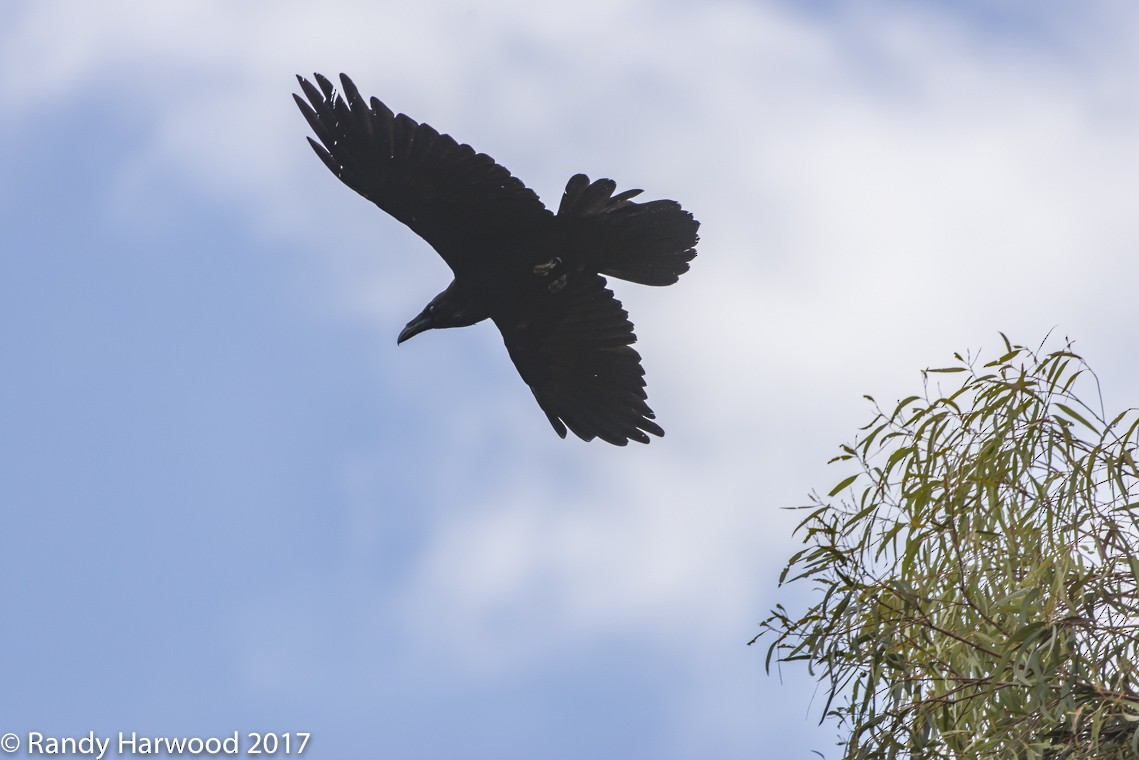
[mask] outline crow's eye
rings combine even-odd
[[[432,314],[435,312],[436,308],[434,304],[429,304],[427,308],[427,313]]]

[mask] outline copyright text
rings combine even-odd
[[[289,756],[303,754],[311,736],[309,732],[264,733],[235,731],[228,735],[204,737],[172,737],[147,735],[136,732],[119,732],[113,736],[101,736],[92,731],[80,736],[56,736],[30,730],[24,737],[11,731],[0,736],[0,751],[9,755],[23,748],[28,756],[84,756],[100,760],[113,757],[163,755],[170,757],[207,757],[249,755]]]

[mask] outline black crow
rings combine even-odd
[[[500,330],[510,356],[558,435],[564,438],[568,429],[587,442],[596,437],[618,446],[664,434],[648,404],[639,354],[631,346],[636,339],[626,311],[606,286],[605,275],[659,287],[676,282],[696,254],[698,222],[674,201],[632,202],[641,189],[614,194],[615,182],[576,174],[567,183],[557,214],[547,210],[536,194],[491,158],[403,114],[396,115],[375,97],[366,103],[349,77],[340,75],[342,97],[327,78],[315,74],[316,86],[298,75],[304,98],[293,96],[319,141],[308,139],[318,156],[340,180],[425,239],[454,271],[454,279],[398,336],[399,343],[427,329],[466,326],[490,318]]]

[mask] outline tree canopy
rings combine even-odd
[[[886,413],[873,399],[874,417],[832,461],[850,469],[825,497],[814,494],[796,531],[805,546],[790,558],[779,582],[792,584],[807,607],[798,617],[779,604],[761,625],[760,637],[771,637],[766,663],[805,661],[827,691],[823,719],[838,719],[844,758],[1139,758],[1139,506],[1136,452],[1139,416],[1133,408],[1111,416],[1103,412],[1097,379],[1069,342],[1052,352],[1013,344],[1003,335],[1004,354],[986,364],[957,353],[954,366],[923,371],[924,394],[907,397]]]

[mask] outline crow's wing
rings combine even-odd
[[[501,242],[525,233],[529,226],[539,226],[553,217],[534,192],[488,156],[402,114],[396,115],[375,97],[366,103],[351,80],[341,73],[342,97],[327,78],[315,73],[316,86],[298,75],[298,80],[307,100],[293,96],[320,143],[310,137],[309,143],[328,168],[347,185],[413,230],[435,248],[454,272],[477,270],[487,262],[470,259],[494,255]]]
[[[531,305],[524,313],[493,316],[513,361],[557,433],[564,438],[568,429],[586,441],[598,437],[614,445],[624,445],[630,440],[649,443],[648,433],[663,437],[664,431],[652,420],[656,417],[646,402],[644,374],[639,355],[630,345],[637,340],[627,313],[599,275],[584,273],[570,276],[562,290],[543,298],[540,306]]]

